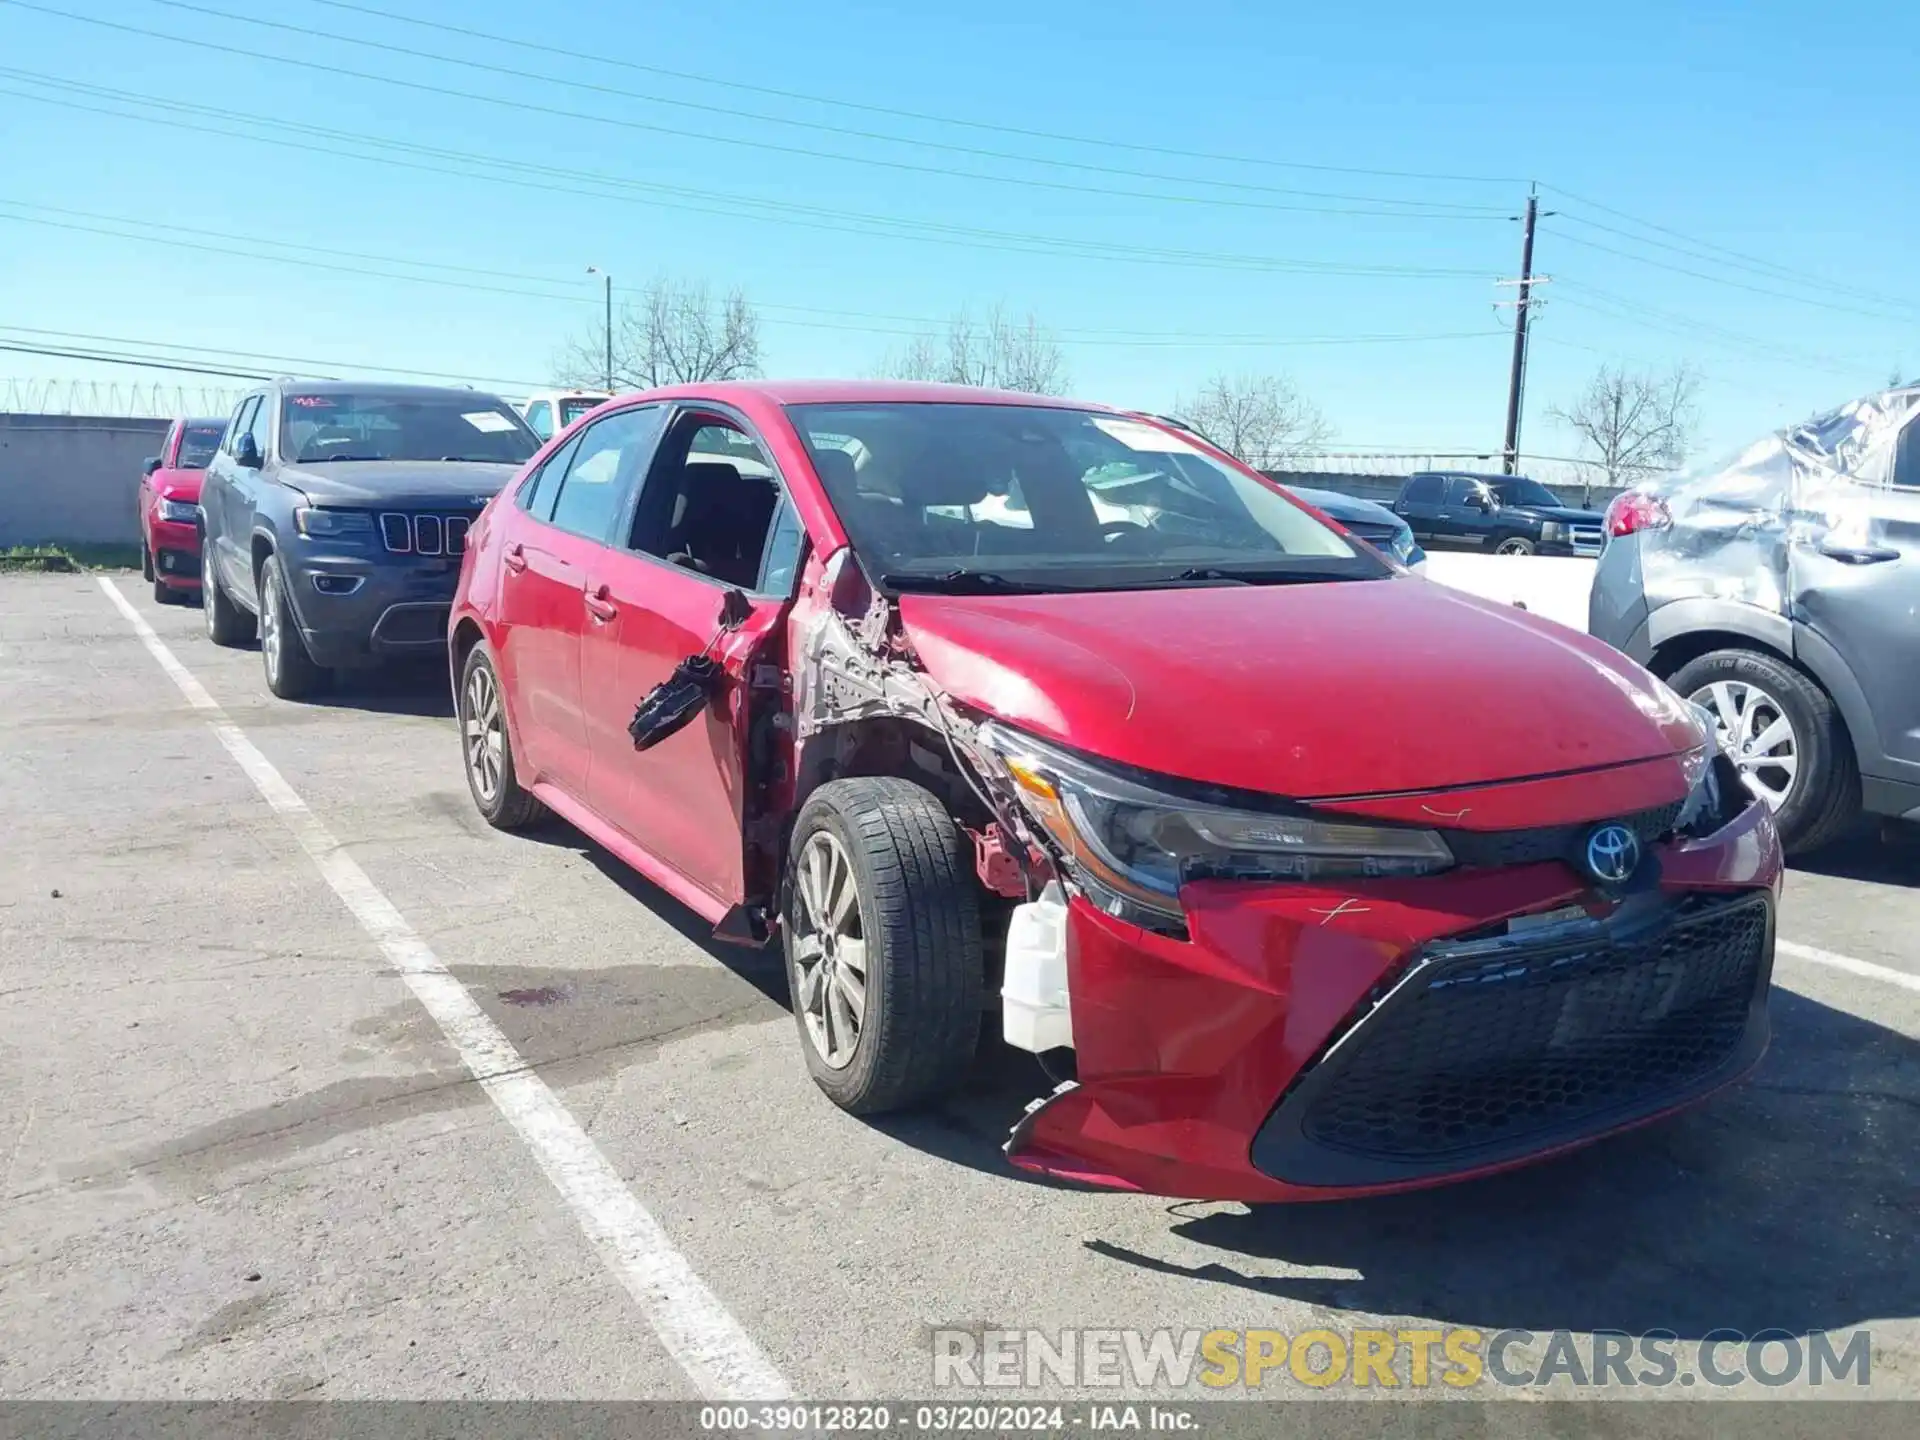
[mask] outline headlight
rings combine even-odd
[[[294,513],[296,527],[302,535],[319,538],[352,538],[372,535],[372,520],[368,513],[360,510],[315,508],[297,508]]]
[[[172,523],[191,524],[198,523],[200,512],[197,504],[162,498],[157,503],[156,514],[159,519]]]
[[[1131,918],[1182,917],[1178,891],[1186,881],[1209,878],[1269,881],[1307,881],[1424,875],[1450,867],[1454,860],[1442,837],[1430,831],[1239,810],[1193,802],[1112,774],[1053,747],[988,722],[979,739],[999,762],[1026,811],[1068,858],[1076,879],[1101,908]]]
[[[1561,522],[1548,521],[1542,525],[1541,540],[1546,543],[1561,543],[1567,541],[1569,534],[1569,529],[1567,525]]]
[[[1707,708],[1687,700],[1683,702],[1699,724],[1701,735],[1700,747],[1688,751],[1682,762],[1690,790],[1675,825],[1680,834],[1708,835],[1733,819],[1750,799],[1738,770],[1722,748],[1717,717]]]

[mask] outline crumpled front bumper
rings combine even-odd
[[[1330,1199],[1438,1184],[1536,1161],[1692,1104],[1751,1069],[1767,1045],[1765,1002],[1773,948],[1772,913],[1782,874],[1777,837],[1765,806],[1754,803],[1714,836],[1656,847],[1657,891],[1616,911],[1569,867],[1558,861],[1325,888],[1206,881],[1187,888],[1188,940],[1159,935],[1114,919],[1076,898],[1070,908],[1068,965],[1078,1078],[1029,1108],[1005,1148],[1020,1169],[1105,1187],[1192,1198],[1255,1202]],[[1536,974],[1511,982],[1566,986],[1565,1010],[1577,1020],[1624,983],[1638,984],[1635,1015],[1656,1003],[1687,1004],[1685,984],[1647,981],[1684,972],[1687,941],[1661,942],[1669,922],[1713,901],[1736,903],[1745,895],[1764,915],[1764,954],[1752,956],[1749,1002],[1717,1063],[1683,1075],[1655,1071],[1631,1102],[1507,1136],[1501,1145],[1432,1146],[1406,1163],[1351,1163],[1335,1144],[1332,1163],[1302,1163],[1315,1149],[1275,1144],[1275,1122],[1298,1142],[1298,1112],[1284,1101],[1327,1076],[1339,1047],[1387,1012],[1385,1002],[1448,941],[1504,930],[1506,920],[1575,905],[1639,931],[1655,913],[1653,951],[1636,950],[1642,970],[1628,980],[1562,974],[1566,961],[1550,957],[1532,962]],[[1560,1045],[1567,1021],[1551,1017],[1541,1032],[1539,992],[1531,1002],[1532,1031],[1515,1021],[1516,1062],[1535,1060],[1542,1047]],[[1498,1095],[1511,1095],[1497,1072],[1483,1070]]]

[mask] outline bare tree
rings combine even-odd
[[[944,334],[927,333],[917,336],[882,361],[881,372],[886,378],[935,381],[1047,395],[1061,394],[1071,382],[1063,350],[1032,313],[1016,318],[996,304],[983,322],[976,322],[965,310],[953,318]]]
[[[1176,402],[1180,417],[1221,448],[1256,469],[1281,468],[1289,459],[1326,445],[1333,429],[1321,411],[1284,376],[1252,374],[1230,375],[1224,372],[1213,375],[1195,396]]]
[[[620,389],[643,389],[670,384],[742,378],[760,373],[759,317],[739,289],[716,301],[706,284],[660,278],[651,283],[636,302],[628,302],[615,319],[612,348],[614,386]],[[597,387],[606,381],[606,334],[599,326],[568,338],[555,362],[556,375],[561,384]]]
[[[1667,371],[1630,371],[1622,367],[1601,366],[1571,405],[1554,407],[1549,413],[1576,432],[1612,488],[1626,486],[1643,478],[1682,466],[1692,449],[1697,422],[1698,373],[1688,364],[1680,364]]]

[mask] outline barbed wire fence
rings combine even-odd
[[[0,378],[0,414],[24,414],[121,418],[169,419],[178,416],[228,416],[245,392],[244,388],[151,381],[15,378]]]

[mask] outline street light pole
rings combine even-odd
[[[596,267],[591,265],[587,267],[587,274],[602,274],[604,283],[605,305],[604,335],[605,345],[605,389],[610,393],[614,390],[613,373],[613,361],[611,275],[601,271]]]

